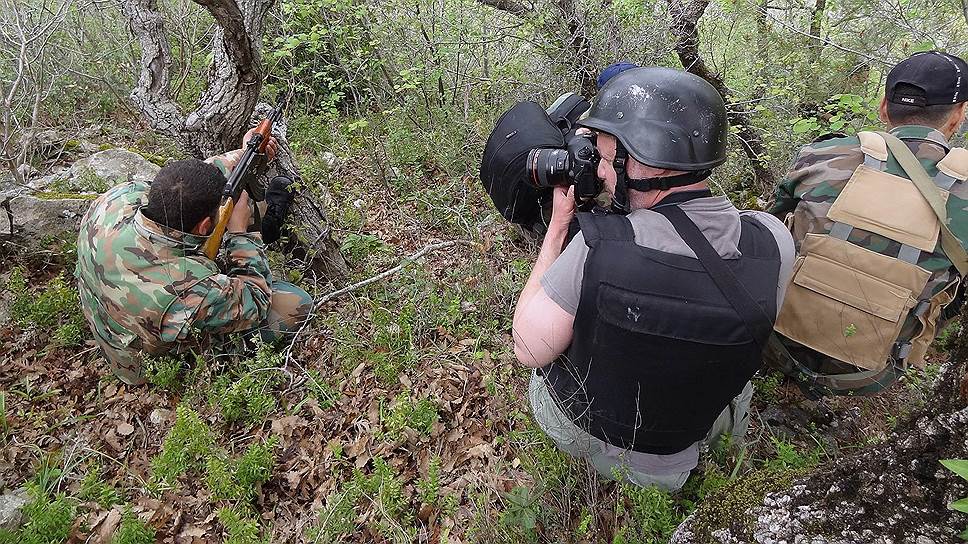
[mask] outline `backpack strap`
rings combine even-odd
[[[968,179],[968,149],[960,148],[954,148],[937,164],[938,174],[934,177],[935,184],[944,189],[949,190],[957,182],[962,182]]]
[[[883,369],[834,374],[824,374],[815,372],[800,362],[791,354],[778,333],[774,332],[770,337],[768,343],[771,355],[771,363],[778,366],[778,370],[787,375],[797,377],[795,382],[807,396],[816,399],[829,395],[866,395],[881,391],[896,381],[905,371],[903,363],[893,359]]]
[[[886,142],[878,133],[869,131],[863,131],[858,133],[861,149],[865,156],[865,160],[864,164],[879,171],[883,171],[886,166],[888,158],[888,151]]]
[[[634,232],[631,224],[625,215],[582,212],[577,214],[578,222],[587,247],[595,247],[599,241],[634,242]]]

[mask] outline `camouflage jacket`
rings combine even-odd
[[[827,212],[844,188],[856,168],[865,161],[857,136],[827,140],[806,145],[800,152],[789,173],[777,188],[774,203],[769,211],[781,219],[788,219],[798,251],[801,243],[809,233],[829,233],[833,222],[827,218]],[[930,177],[938,173],[936,165],[951,149],[943,134],[929,127],[908,125],[895,128],[890,132],[903,140],[920,160]],[[931,297],[957,278],[957,271],[942,251],[939,243],[933,252],[922,251],[917,264],[932,273],[927,285],[919,299],[923,300]],[[951,188],[947,206],[950,227],[959,240],[968,241],[968,183],[958,182]],[[901,246],[885,237],[855,228],[848,239],[852,242],[882,254],[896,256]],[[886,172],[908,178],[892,155],[886,165]]]
[[[96,340],[115,373],[129,383],[142,383],[141,354],[159,355],[203,344],[209,335],[251,329],[266,319],[271,297],[271,276],[261,237],[258,233],[226,234],[222,247],[227,267],[224,273],[200,251],[205,238],[171,229],[147,219],[139,210],[147,202],[148,184],[129,182],[114,187],[94,201],[82,220],[77,246],[76,275],[82,309]]]

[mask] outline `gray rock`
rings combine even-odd
[[[150,162],[140,155],[124,149],[109,149],[95,154],[74,163],[71,168],[72,175],[77,175],[85,169],[91,170],[98,176],[112,182],[112,186],[119,182],[130,181],[136,181],[151,182],[160,169],[160,167]]]
[[[29,249],[44,249],[44,244],[55,238],[75,238],[81,218],[91,204],[91,199],[44,199],[24,194],[16,194],[0,198],[0,239],[11,239]]]
[[[0,528],[10,531],[15,531],[20,527],[23,521],[22,510],[23,506],[29,501],[29,497],[25,490],[20,489],[0,494]]]
[[[136,153],[122,149],[108,149],[78,160],[68,169],[33,180],[30,184],[31,188],[38,190],[56,189],[68,192],[100,192],[121,182],[132,181],[150,182],[161,168]]]

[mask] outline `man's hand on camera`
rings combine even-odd
[[[550,227],[567,231],[568,227],[576,212],[576,204],[574,196],[574,186],[565,187],[561,186],[555,186],[553,194],[553,208]]]
[[[274,159],[278,151],[278,142],[275,137],[270,136],[268,143],[265,149],[266,154],[270,162]],[[253,136],[255,133],[255,128],[248,131],[243,138],[242,148],[245,148],[248,142]]]

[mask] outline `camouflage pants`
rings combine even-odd
[[[282,341],[289,338],[299,330],[312,310],[313,300],[311,296],[302,289],[290,283],[281,281],[273,281],[272,286],[272,295],[269,311],[265,321],[256,329],[260,332],[263,341],[268,342]]]
[[[272,285],[272,293],[269,311],[265,320],[250,332],[258,332],[263,341],[269,343],[286,341],[299,330],[312,310],[313,300],[311,296],[299,287],[287,282],[275,281]],[[124,350],[118,350],[103,342],[97,342],[103,351],[112,372],[127,384],[138,385],[145,383],[144,367],[141,353],[130,353]],[[175,351],[179,352],[205,347],[196,343],[180,345]]]

